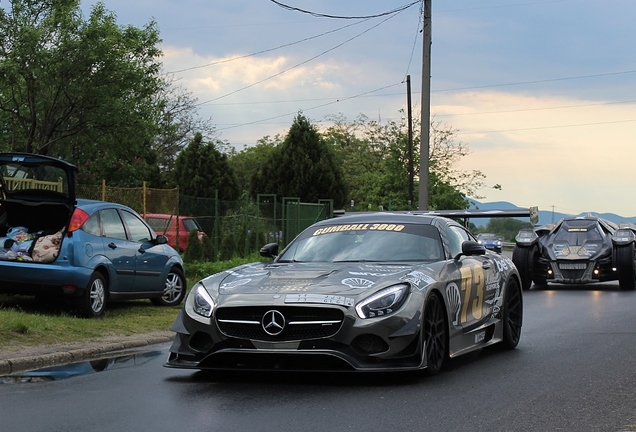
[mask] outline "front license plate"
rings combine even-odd
[[[585,263],[559,263],[559,268],[565,270],[583,270],[587,268],[587,264]]]

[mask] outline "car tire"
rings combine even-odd
[[[619,246],[615,248],[619,285],[621,290],[628,291],[634,290],[636,287],[636,269],[634,245],[632,244],[623,246]]]
[[[424,355],[426,360],[426,371],[428,375],[435,375],[441,370],[448,355],[448,326],[444,310],[443,302],[437,294],[433,293],[428,298],[425,303],[422,326],[422,344],[425,351]]]
[[[92,275],[87,286],[79,300],[78,306],[81,315],[87,318],[99,317],[99,316],[103,315],[106,305],[107,297],[107,286],[105,278],[101,273],[96,271]]]
[[[521,285],[523,290],[526,290],[530,289],[532,283],[533,267],[534,260],[536,253],[536,249],[534,246],[530,247],[526,247],[515,245],[512,256],[512,260],[519,272],[521,280]]]
[[[165,281],[163,292],[161,297],[152,298],[151,300],[153,304],[163,306],[175,306],[180,304],[183,300],[185,296],[187,287],[185,277],[183,273],[179,268],[173,267],[168,274]]]
[[[520,339],[523,317],[523,309],[522,294],[516,279],[510,279],[507,284],[504,301],[503,312],[503,347],[507,349],[514,349],[518,344]]]

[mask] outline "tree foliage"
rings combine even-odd
[[[219,199],[231,201],[236,200],[239,195],[236,179],[232,170],[229,165],[227,155],[222,153],[215,147],[215,143],[204,143],[202,134],[197,133],[191,143],[177,156],[173,175],[175,183],[183,194],[204,198],[214,198],[217,189]]]
[[[261,171],[265,162],[269,160],[276,147],[282,143],[282,138],[277,134],[273,139],[268,136],[259,139],[256,146],[248,147],[238,152],[234,150],[230,152],[229,159],[230,166],[236,174],[237,178],[238,187],[240,191],[259,193],[257,185],[258,175]]]
[[[299,197],[302,202],[317,202],[321,199],[333,199],[335,208],[341,207],[347,199],[346,188],[342,171],[332,150],[323,140],[319,132],[302,114],[297,114],[283,142],[274,149],[259,171],[254,177],[251,192],[253,196],[259,193],[268,193],[275,194],[280,197]]]
[[[400,120],[383,123],[361,116],[351,123],[341,116],[334,116],[334,125],[325,131],[325,139],[336,151],[339,157],[339,161],[345,168],[345,177],[355,209],[362,210],[376,210],[380,207],[385,209],[404,210],[417,208],[419,173],[419,133],[416,128],[413,132],[413,196],[411,200],[409,188],[409,160],[410,156],[407,120],[403,115]],[[429,200],[428,207],[432,209],[463,209],[469,207],[465,196],[482,186],[483,174],[477,171],[467,173],[455,168],[459,159],[469,153],[465,144],[454,140],[455,130],[434,121],[431,125],[431,143],[429,147]]]
[[[215,129],[211,125],[211,119],[202,119],[198,114],[197,99],[186,89],[177,83],[176,79],[170,75],[165,75],[162,80],[162,85],[159,91],[155,96],[155,103],[159,111],[158,133],[152,146],[157,156],[157,163],[161,172],[167,174],[173,171],[177,155],[184,148],[193,140],[196,133],[200,133],[205,141],[213,141],[217,135]]]
[[[0,136],[0,150],[21,151],[59,156],[80,166],[80,182],[89,183],[107,179],[109,184],[121,186],[139,185],[143,180],[158,184],[160,171],[175,154],[159,153],[167,142],[178,143],[183,141],[184,116],[192,112],[193,105],[187,93],[171,92],[171,83],[161,72],[161,50],[157,47],[161,41],[156,24],[153,20],[142,28],[117,25],[115,14],[107,10],[101,2],[94,4],[87,19],[83,16],[79,0],[11,0],[8,8],[0,8],[0,127],[3,132]]]
[[[477,232],[489,232],[494,233],[508,242],[513,242],[518,232],[522,229],[532,229],[532,223],[513,218],[491,218],[485,228],[477,230]]]

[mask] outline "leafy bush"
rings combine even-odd
[[[204,248],[202,242],[198,240],[198,235],[197,230],[192,230],[188,235],[188,241],[186,250],[184,251],[183,258],[184,262],[195,262],[204,261]]]

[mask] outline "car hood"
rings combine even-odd
[[[203,281],[207,289],[217,286],[219,295],[247,294],[281,294],[302,293],[344,295],[354,296],[401,282],[409,282],[420,290],[435,282],[436,271],[430,266],[425,264],[395,263],[391,264],[369,263],[291,263],[280,264],[275,263],[255,263],[231,269],[208,278]]]

